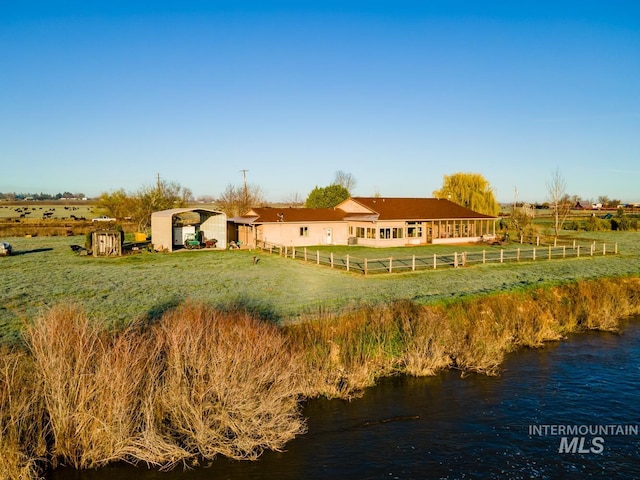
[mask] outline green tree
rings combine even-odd
[[[97,201],[96,206],[99,211],[111,217],[113,217],[119,220],[132,215],[133,208],[133,199],[122,189],[120,189],[110,193],[105,192],[101,194]]]
[[[433,192],[433,196],[446,199],[479,213],[495,216],[499,213],[499,205],[495,198],[493,190],[488,181],[481,174],[457,172],[451,175],[445,175],[442,188]]]
[[[350,192],[343,186],[335,184],[325,187],[320,187],[316,186],[309,194],[305,202],[305,207],[310,208],[329,208],[334,207],[350,197]]]

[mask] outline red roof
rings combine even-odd
[[[478,213],[445,199],[427,198],[394,198],[372,197],[353,197],[343,202],[335,208],[280,208],[268,207],[254,208],[241,217],[234,219],[238,223],[265,223],[288,222],[298,223],[305,222],[332,222],[345,221],[350,219],[375,220],[400,220],[417,221],[455,219],[490,219],[497,218],[491,216]],[[355,202],[371,212],[349,212],[349,202]]]
[[[293,222],[319,222],[344,221],[345,212],[336,208],[280,208],[262,207],[264,208],[254,208],[249,212],[241,217],[241,218],[249,223]],[[250,214],[255,212],[255,216]]]
[[[375,212],[379,215],[378,220],[427,220],[450,219],[489,219],[496,218],[489,215],[481,214],[445,199],[429,198],[395,198],[373,197],[354,197],[349,199]]]

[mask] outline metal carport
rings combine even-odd
[[[183,248],[184,242],[183,235],[201,232],[202,240],[217,240],[215,249],[225,249],[227,245],[227,217],[225,213],[211,209],[198,207],[178,208],[154,212],[151,216],[151,240],[153,247],[156,251],[172,251]]]

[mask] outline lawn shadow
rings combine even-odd
[[[166,312],[172,310],[176,308],[180,305],[184,303],[185,299],[179,296],[175,295],[173,297],[155,305],[150,308],[143,316],[142,321],[146,326],[150,326],[159,321]]]
[[[50,247],[46,247],[48,248],[40,248],[28,250],[16,250],[12,251],[11,256],[23,255],[25,254],[38,253],[47,251],[51,251],[54,249]]]
[[[216,308],[222,311],[228,312],[243,311],[248,313],[262,321],[270,323],[277,324],[282,320],[281,316],[272,305],[265,302],[264,299],[254,298],[244,295],[240,295],[234,299],[218,305]]]

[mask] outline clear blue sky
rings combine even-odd
[[[557,168],[567,181],[567,193],[595,200],[600,194],[625,201],[640,201],[640,1],[624,1],[403,1],[308,0],[290,1],[20,1],[0,0],[0,192],[82,192],[90,196],[122,188],[130,192],[154,183],[157,174],[192,190],[195,196],[220,194],[228,184],[242,185],[242,169],[246,169],[248,183],[260,186],[269,202],[304,199],[314,187],[329,185],[338,169],[352,174],[357,180],[355,195],[428,196],[442,185],[444,174],[475,172],[484,175],[503,202],[513,201],[516,187],[519,201],[546,201],[548,183]]]

